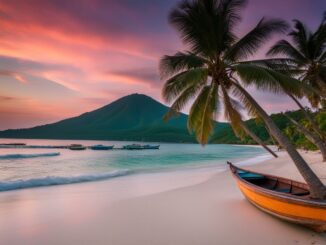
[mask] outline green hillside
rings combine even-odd
[[[87,139],[110,140],[159,141],[164,142],[195,142],[195,137],[189,134],[187,127],[187,116],[183,114],[166,122],[163,121],[163,115],[167,112],[169,108],[149,97],[141,94],[132,94],[121,98],[108,105],[93,111],[85,113],[77,117],[71,118],[55,123],[36,127],[28,129],[8,130],[0,132],[0,137],[13,138],[36,138],[59,139]],[[216,127],[217,131],[229,126],[224,123],[219,123]]]

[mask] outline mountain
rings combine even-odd
[[[187,115],[183,114],[166,122],[163,121],[163,116],[169,109],[169,108],[148,96],[141,94],[132,94],[121,98],[105,106],[93,111],[85,113],[79,116],[60,121],[55,123],[26,129],[7,130],[0,132],[0,137],[7,138],[32,138],[55,139],[82,139],[115,140],[146,141],[177,142],[195,142],[195,137],[189,134],[187,127]],[[229,126],[225,123],[217,123],[216,130],[220,130]]]

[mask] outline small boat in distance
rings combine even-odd
[[[86,147],[80,144],[71,144],[68,148],[71,150],[86,150]]]
[[[141,150],[144,148],[139,144],[130,144],[132,145],[127,145],[123,146],[123,149],[130,150]]]
[[[159,149],[160,145],[143,145],[143,148],[146,149]]]
[[[127,145],[123,146],[123,149],[130,150],[139,150],[154,149],[159,149],[160,145],[147,145],[149,144],[145,145],[135,144],[130,144],[132,145]]]
[[[309,188],[307,184],[288,179],[270,175],[263,174],[239,168],[228,162],[231,171],[240,189],[246,198],[254,205],[263,211],[282,219],[288,221],[303,225],[307,227],[311,228],[317,232],[326,232],[326,201],[322,201],[311,199]]]
[[[93,150],[110,150],[114,148],[114,145],[109,146],[101,145],[102,144],[98,145],[90,146],[89,148]]]

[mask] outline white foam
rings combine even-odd
[[[0,159],[13,159],[28,158],[45,157],[57,156],[61,154],[58,152],[54,152],[56,153],[48,153],[32,154],[10,154],[0,155]]]
[[[118,170],[116,171],[108,172],[104,173],[73,176],[67,177],[53,176],[49,176],[41,178],[37,178],[24,180],[9,181],[5,182],[0,182],[0,191],[5,191],[19,189],[35,187],[47,186],[56,185],[70,184],[84,182],[94,181],[107,179],[115,177],[127,175],[132,172],[128,170]]]

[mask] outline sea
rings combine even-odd
[[[124,145],[133,143],[146,144],[160,144],[160,150],[125,150],[117,149],[102,151],[97,151],[88,149],[81,151],[74,151],[67,149],[43,149],[35,148],[31,149],[13,148],[0,148],[0,192],[26,188],[40,187],[45,186],[70,184],[93,181],[106,180],[119,177],[138,174],[188,170],[200,168],[209,168],[223,170],[227,168],[226,161],[230,161],[244,165],[257,163],[270,157],[262,147],[216,144],[211,144],[204,146],[197,144],[171,143],[149,143],[143,142],[109,141],[71,140],[15,139],[0,139],[0,144],[5,143],[25,143],[29,145],[58,145],[82,144],[86,146],[90,146],[98,144],[107,145],[113,145],[117,148],[121,148]]]

